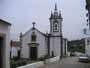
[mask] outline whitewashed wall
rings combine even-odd
[[[54,51],[54,56],[60,56],[61,54],[60,55],[61,51],[60,53],[61,50],[60,47],[61,49],[60,44],[60,37],[51,37],[50,40],[50,56],[52,56],[52,51]]]
[[[26,66],[16,67],[19,68],[37,68],[41,67],[45,65],[43,61],[40,61],[35,63],[24,65]]]
[[[85,40],[85,52],[89,57],[90,55],[90,38],[88,36]],[[88,41],[89,39],[89,43]]]
[[[13,47],[15,46],[11,47],[10,52],[11,50],[11,58],[16,57],[18,56],[18,52],[20,49],[20,47]]]
[[[9,56],[10,50],[10,26],[9,26],[6,24],[0,23],[0,36],[3,36],[4,38],[4,48],[3,52],[4,50],[3,55],[3,67],[6,68],[10,68],[10,61],[9,63],[10,59],[9,61],[10,55]]]
[[[37,37],[37,41],[35,42],[39,43],[38,50],[37,48],[38,52],[38,58],[41,57],[42,57],[47,54],[47,47],[45,41],[45,36],[42,34],[37,30],[35,30],[35,33]],[[32,30],[30,30],[23,36],[22,41],[22,57],[25,58],[29,58],[29,50],[30,52],[29,48],[30,49],[28,45],[28,43],[31,43],[31,38]]]
[[[86,46],[86,53],[89,57],[90,55],[90,45]]]
[[[67,56],[67,40],[63,39],[63,54],[65,57],[65,51]]]

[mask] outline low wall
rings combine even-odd
[[[55,62],[60,60],[60,57],[58,56],[53,58],[48,59],[47,58],[45,62],[46,64]]]
[[[23,66],[19,67],[16,68],[36,68],[44,66],[44,62],[42,61],[41,61],[34,63]]]
[[[35,63],[24,65],[26,66],[16,67],[19,68],[38,68],[44,66],[46,64],[55,62],[59,60],[59,56],[57,57],[52,58],[48,59],[44,60],[46,61],[40,61]]]

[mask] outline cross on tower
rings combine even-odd
[[[35,28],[35,24],[37,23],[33,22],[32,25],[33,23],[33,28]]]

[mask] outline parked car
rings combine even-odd
[[[88,56],[84,54],[85,55],[80,55],[78,59],[79,59],[79,62],[86,62],[84,63],[90,62],[90,61]]]

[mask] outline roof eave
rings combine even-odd
[[[8,23],[7,21],[0,19],[0,21],[11,26],[11,23]]]

